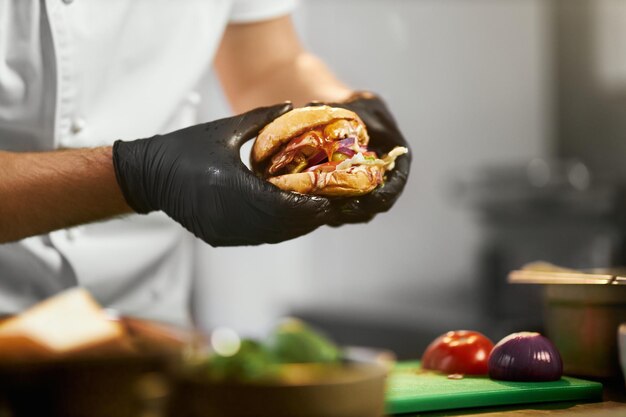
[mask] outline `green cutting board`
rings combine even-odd
[[[510,405],[528,403],[566,401],[587,401],[602,400],[602,384],[569,377],[565,377],[553,382],[509,382],[492,380],[485,376],[466,376],[461,379],[448,379],[446,375],[421,370],[420,361],[398,363],[387,378],[386,412],[390,414],[406,413],[465,408]]]

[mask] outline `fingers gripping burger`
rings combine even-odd
[[[359,196],[370,192],[383,183],[385,171],[393,169],[395,158],[409,151],[405,147],[397,147],[381,158],[374,152],[367,149],[369,138],[365,125],[356,113],[346,109],[327,106],[313,106],[297,108],[279,117],[265,127],[259,134],[252,149],[251,162],[254,170],[273,184],[284,190],[326,196]]]

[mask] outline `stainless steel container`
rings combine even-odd
[[[565,374],[603,378],[613,377],[620,374],[619,357],[617,343],[617,330],[620,324],[626,321],[626,279],[615,274],[611,271],[593,271],[589,273],[558,268],[550,270],[538,270],[535,266],[527,269],[513,272],[509,275],[509,282],[520,284],[542,284],[544,296],[544,323],[547,335],[555,344],[561,353]]]

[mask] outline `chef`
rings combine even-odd
[[[373,148],[388,149],[407,145],[383,101],[371,93],[356,93],[336,79],[323,63],[301,46],[289,15],[294,7],[294,0],[0,0],[0,313],[16,313],[38,301],[72,286],[84,286],[105,306],[130,314],[178,323],[188,321],[187,306],[193,269],[192,234],[213,246],[252,245],[284,241],[312,231],[320,226],[369,221],[376,213],[389,210],[405,186],[410,158],[401,159],[383,187],[366,196],[338,201],[284,192],[255,177],[239,160],[239,146],[256,135],[263,126],[292,107],[315,100],[356,110],[368,127]],[[199,125],[195,114],[200,98],[195,88],[213,64],[236,116]]]

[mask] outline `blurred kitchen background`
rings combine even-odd
[[[370,224],[327,228],[291,242],[247,248],[212,248],[198,243],[197,317],[202,327],[229,326],[248,336],[261,336],[283,315],[297,315],[320,327],[339,342],[390,348],[401,357],[419,357],[427,343],[445,330],[467,328],[483,331],[495,340],[513,331],[541,329],[541,297],[538,287],[506,284],[506,272],[538,259],[572,267],[603,267],[625,263],[620,184],[626,179],[626,2],[617,0],[302,0],[295,19],[305,44],[327,62],[343,80],[355,88],[375,91],[385,98],[413,149],[412,173],[404,194],[391,212],[377,216]],[[213,81],[205,85],[204,118],[209,119],[229,113]]]

